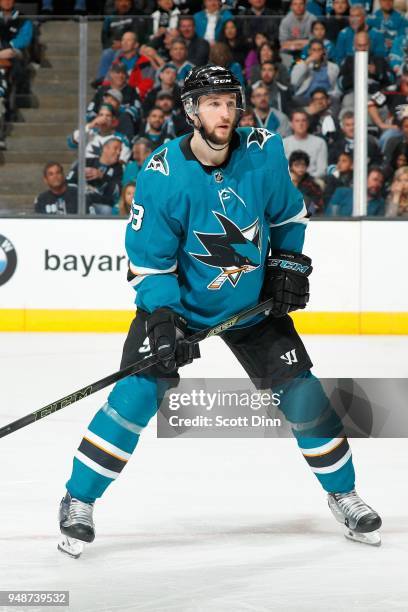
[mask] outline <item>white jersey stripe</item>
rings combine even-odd
[[[306,456],[317,456],[321,455],[326,454],[331,451],[339,445],[344,439],[344,437],[340,438],[334,438],[330,440],[326,443],[318,447],[310,448],[300,448],[301,452]]]
[[[119,473],[112,471],[101,466],[86,456],[81,451],[77,450],[75,457],[81,462],[94,471],[108,478],[112,479],[116,479],[119,475]]]
[[[177,267],[177,262],[167,269],[160,269],[148,268],[134,265],[132,262],[129,262],[129,267],[132,273],[139,275],[161,274],[165,274],[170,273],[176,271]]]
[[[280,223],[274,224],[270,223],[270,227],[277,227],[282,226],[288,223],[295,222],[299,223],[306,224],[308,223],[307,212],[306,206],[305,205],[303,201],[303,208],[298,214],[293,217],[286,220]]]
[[[88,429],[85,434],[84,437],[90,441],[95,443],[98,447],[110,454],[114,455],[120,459],[127,461],[130,459],[131,455],[118,447],[110,443]]]

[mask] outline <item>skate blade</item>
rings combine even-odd
[[[84,549],[84,542],[81,541],[74,538],[71,538],[63,534],[57,548],[63,553],[68,555],[74,558],[79,558],[82,553]]]
[[[377,546],[377,547],[381,545],[381,537],[379,532],[375,531],[367,533],[358,533],[346,527],[344,534],[347,539],[372,546]]]

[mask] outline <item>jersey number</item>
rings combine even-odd
[[[143,206],[139,204],[134,203],[133,202],[131,211],[130,220],[132,225],[132,229],[136,230],[134,231],[139,231],[141,228],[145,210]]]

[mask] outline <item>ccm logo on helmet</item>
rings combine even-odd
[[[216,79],[212,82],[214,82],[214,84],[223,83],[231,83],[231,79]]]

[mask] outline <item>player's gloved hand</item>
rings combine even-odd
[[[288,251],[274,251],[272,255],[266,259],[265,266],[265,275],[262,293],[262,301],[273,297],[274,301],[274,305],[271,311],[274,316],[278,317],[283,316],[292,311],[305,308],[309,299],[309,284],[308,277],[312,271],[311,259],[305,255]]]
[[[198,345],[189,344],[183,341],[187,330],[187,324],[184,318],[168,308],[158,308],[146,318],[146,329],[151,349],[153,353],[159,353],[160,361],[157,366],[162,372],[169,373],[179,367],[192,362],[194,357],[199,357]]]

